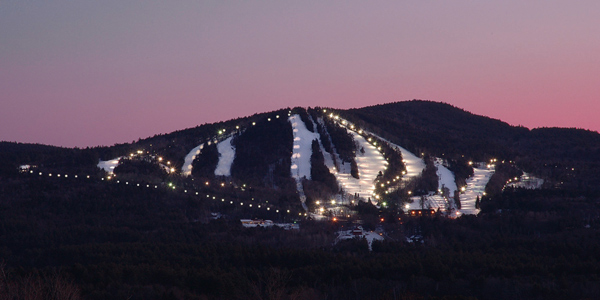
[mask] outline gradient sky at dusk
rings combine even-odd
[[[0,0],[0,140],[83,147],[128,142],[157,134],[290,106],[322,106],[349,108],[413,99],[424,99],[446,102],[472,112],[530,128],[546,126],[575,127],[600,131],[600,1],[294,1],[205,1],[191,0],[169,1],[133,0],[126,1]]]

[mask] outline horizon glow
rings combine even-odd
[[[112,145],[195,126],[295,106],[319,106],[345,109],[415,99],[445,102],[473,113],[528,127],[573,127],[599,131],[600,59],[600,1],[497,1],[393,2],[369,3],[362,1],[176,1],[54,1],[7,1],[0,4],[0,140],[77,147]]]

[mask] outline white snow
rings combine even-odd
[[[448,204],[448,200],[447,200],[440,194],[435,194],[435,192],[431,192],[430,194],[424,196],[424,200],[423,207],[421,207],[421,196],[414,196],[410,198],[413,202],[411,203],[406,203],[402,210],[406,211],[409,210],[430,209],[436,209],[434,210],[440,209],[441,211],[445,211]]]
[[[467,186],[465,192],[460,194],[460,199],[461,205],[460,214],[478,214],[480,210],[475,208],[475,204],[477,196],[482,197],[485,190],[485,187],[494,173],[495,171],[494,165],[488,165],[484,167],[474,167],[474,175],[466,180]]]
[[[189,176],[191,175],[192,167],[192,163],[196,157],[198,155],[199,155],[204,146],[204,144],[200,144],[189,152],[184,159],[184,163],[182,167],[182,171],[181,172],[182,176]]]
[[[466,184],[465,191],[460,194],[461,209],[457,212],[457,216],[463,214],[478,214],[480,210],[475,208],[475,204],[477,196],[482,197],[486,186],[494,172],[494,165],[489,165],[485,167],[475,167],[473,176],[467,179]],[[441,194],[432,192],[428,195],[423,196],[425,199],[423,207],[426,209],[432,208],[438,210],[445,211],[448,205],[452,208],[456,208],[452,198],[457,187],[455,181],[454,174],[441,164],[441,160],[439,158],[434,161],[437,168],[437,174],[439,178],[439,190],[443,185],[450,189],[449,198],[444,198]],[[411,197],[412,203],[406,203],[403,209],[406,210],[421,209],[420,196]]]
[[[319,134],[308,130],[304,122],[303,122],[298,114],[294,114],[288,118],[292,126],[294,138],[293,143],[293,151],[291,159],[291,175],[296,181],[300,181],[302,178],[311,179],[311,167],[310,158],[312,154],[312,141],[316,139],[319,140]]]
[[[349,131],[352,135],[354,139],[365,151],[364,155],[361,151],[356,151],[356,159],[360,179],[353,178],[350,174],[350,163],[344,164],[335,174],[336,178],[341,185],[345,192],[353,195],[356,194],[365,199],[372,197],[375,189],[374,182],[379,172],[384,172],[388,163],[376,147],[372,145],[360,135],[353,131]]]
[[[404,177],[403,175],[403,180],[408,180],[421,174],[425,168],[425,162],[420,158],[411,152],[402,147],[387,140],[381,137],[370,132],[366,132],[386,142],[391,146],[397,148],[401,152],[404,164],[406,168],[406,173]]]
[[[434,161],[434,165],[435,165],[437,169],[438,183],[438,191],[445,187],[449,189],[449,197],[453,197],[454,193],[457,189],[457,187],[454,174],[442,164],[442,160],[438,158]]]
[[[123,157],[119,157],[110,160],[104,161],[100,160],[98,164],[97,163],[97,167],[104,170],[109,173],[113,173],[114,170],[119,163],[119,160]]]
[[[235,157],[235,148],[232,144],[233,135],[232,136],[217,144],[217,148],[219,153],[219,160],[216,168],[214,174],[217,176],[231,176],[231,167]]]

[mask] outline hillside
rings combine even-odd
[[[73,149],[41,145],[0,142],[0,299],[25,298],[33,291],[42,299],[361,299],[599,299],[597,271],[600,265],[600,133],[566,128],[527,129],[473,114],[443,103],[416,100],[348,110],[328,108],[288,108],[212,124],[208,124],[109,147]]]
[[[596,171],[600,165],[600,134],[587,130],[571,128],[538,128],[530,130],[526,128],[512,126],[502,121],[476,115],[444,103],[417,100],[372,106],[338,112],[347,118],[399,144],[416,153],[427,152],[439,157],[455,158],[464,156],[477,161],[485,161],[491,158],[501,158],[505,160],[514,160],[522,169],[553,181],[553,183],[576,189],[591,189],[596,190],[600,188],[600,176]]]

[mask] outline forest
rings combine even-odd
[[[42,145],[0,142],[0,299],[522,299],[600,299],[600,287],[600,133],[564,128],[528,129],[485,118],[445,104],[426,101],[410,101],[350,110],[337,110],[329,108],[285,109],[188,129],[109,147],[73,149]],[[443,158],[461,185],[474,171],[469,161],[499,160],[479,204],[481,213],[453,219],[442,216],[410,217],[393,201],[386,207],[365,201],[346,206],[357,214],[355,218],[316,220],[304,214],[290,171],[293,134],[287,115],[297,112],[310,130],[320,134],[322,146],[328,153],[337,148],[343,160],[352,161],[359,149],[348,131],[322,115],[323,110],[337,114],[350,122],[422,156],[427,165],[421,176],[384,197],[403,201],[408,189],[422,195],[438,186],[433,157]],[[312,142],[311,179],[304,181],[308,201],[339,192],[334,176],[324,164],[325,157],[317,140]],[[236,151],[231,177],[213,176],[218,156],[214,137],[231,133]],[[377,179],[387,183],[406,168],[401,155],[383,140],[376,140],[389,164]],[[205,143],[202,153],[194,160],[192,176],[184,177],[159,165],[159,158],[179,170],[189,149]],[[541,189],[505,188],[507,180],[519,176],[527,171],[545,180]],[[358,225],[385,238],[370,245],[365,238],[338,240],[338,231],[354,229]],[[299,225],[299,229],[272,227],[244,228],[239,219],[260,219]],[[99,161],[124,156],[111,176],[95,166]]]
[[[244,213],[220,208],[217,203],[162,189],[156,191],[106,182],[39,178],[23,173],[3,181],[0,202],[0,251],[2,274],[0,290],[14,294],[35,285],[48,291],[70,292],[80,299],[128,298],[133,299],[239,299],[243,298],[298,299],[485,299],[596,299],[600,294],[598,271],[600,267],[600,195],[596,193],[580,193],[564,190],[532,190],[512,189],[482,200],[482,214],[453,220],[442,217],[400,218],[363,226],[382,227],[388,236],[384,242],[374,242],[370,252],[364,239],[351,240],[335,244],[335,232],[352,224],[303,220],[299,231],[289,231],[279,228],[243,228],[236,217]],[[373,206],[358,209],[365,220],[378,218],[383,212]],[[213,219],[209,213],[215,209],[229,216]],[[408,242],[406,237],[422,235],[422,243]]]

